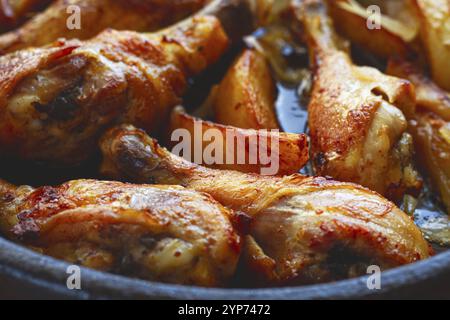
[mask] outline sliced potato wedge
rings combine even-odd
[[[424,110],[417,112],[415,120],[411,121],[411,131],[415,139],[417,153],[422,164],[429,174],[436,189],[440,192],[441,198],[447,209],[448,214],[450,214],[450,122],[447,122],[438,116],[428,111]]]
[[[249,173],[265,173],[261,170],[275,164],[269,164],[258,155],[255,156],[266,143],[267,150],[261,149],[263,155],[267,155],[272,160],[278,162],[276,175],[287,175],[298,173],[309,160],[309,145],[307,136],[303,134],[292,134],[265,130],[243,129],[218,124],[192,117],[186,113],[182,107],[176,107],[172,113],[169,132],[170,141],[166,142],[172,148],[181,142],[180,135],[174,131],[178,129],[186,129],[185,133],[192,138],[190,143],[191,151],[190,161],[200,163],[209,167],[227,170],[234,170]],[[223,148],[211,153],[212,143],[217,143],[218,149]],[[207,161],[205,154],[211,156],[219,161]],[[230,156],[227,162],[227,149]],[[242,141],[241,145],[236,141]]]
[[[418,70],[418,68],[411,63],[398,59],[391,59],[388,64],[387,73],[397,77],[407,79],[412,82],[415,86],[417,101],[417,105],[418,105],[438,115],[446,121],[450,121],[450,94],[439,87],[431,80]]]
[[[422,41],[426,51],[431,68],[433,79],[436,83],[444,89],[450,91],[450,5],[450,1],[446,0],[413,0],[421,23],[421,33]]]
[[[387,58],[391,56],[399,56],[404,57],[410,54],[411,50],[410,45],[418,35],[418,25],[414,21],[414,14],[411,10],[411,24],[405,24],[402,20],[386,15],[382,15],[381,20],[381,28],[377,29],[372,29],[368,28],[367,23],[371,13],[364,7],[355,0],[329,0],[330,12],[334,20],[337,30],[353,42],[383,58]],[[405,10],[411,8],[405,4]]]
[[[270,68],[264,56],[255,50],[245,50],[239,57],[230,69],[221,83],[214,90],[213,106],[215,114],[215,119],[218,123],[246,129],[279,129],[274,107],[276,96],[276,89]]]

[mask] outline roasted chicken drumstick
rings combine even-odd
[[[409,189],[415,190],[420,188],[421,182],[411,162],[413,147],[412,137],[407,133],[407,118],[414,113],[415,104],[414,87],[407,81],[385,75],[373,68],[354,66],[348,54],[344,41],[334,32],[331,20],[327,15],[326,5],[320,0],[304,0],[298,6],[297,11],[298,17],[306,31],[314,74],[314,84],[308,109],[313,161],[317,174],[360,184],[389,197],[396,198]]]
[[[48,47],[18,51],[0,58],[0,153],[37,161],[61,165],[77,164],[87,158],[97,145],[97,138],[105,129],[115,123],[132,123],[154,133],[168,116],[171,108],[178,104],[187,86],[187,80],[218,60],[228,47],[229,40],[223,28],[232,33],[234,20],[240,18],[243,14],[227,15],[228,10],[241,10],[237,5],[241,1],[225,0],[212,3],[204,12],[210,12],[217,7],[217,14],[221,20],[211,15],[198,15],[161,32],[150,34],[141,34],[133,32],[108,30],[91,40],[85,42],[63,40]]]
[[[5,53],[31,47],[39,47],[53,42],[60,38],[85,40],[91,38],[107,28],[112,28],[118,30],[151,31],[170,24],[200,9],[208,0],[163,1],[159,0],[134,0],[130,1],[120,0],[57,0],[48,9],[36,16],[19,29],[0,36],[0,53]],[[67,23],[80,23],[71,27]],[[74,19],[75,14],[79,14],[79,20]]]
[[[142,131],[130,126],[123,125],[108,131],[101,141],[101,147],[104,157],[102,173],[113,178],[162,184],[177,184],[202,192],[208,193],[222,204],[236,211],[245,213],[252,219],[245,245],[245,259],[252,275],[259,275],[258,285],[290,285],[340,279],[366,273],[367,266],[375,264],[385,269],[424,259],[430,256],[429,246],[411,219],[394,205],[374,192],[353,184],[337,182],[323,178],[295,175],[282,178],[209,169],[190,163],[168,152]]]
[[[234,274],[240,251],[240,238],[235,232],[230,221],[232,212],[214,201],[210,196],[176,186],[159,186],[137,185],[89,180],[70,181],[58,187],[44,187],[36,189],[26,186],[16,187],[0,181],[0,229],[11,239],[22,242],[48,255],[84,266],[106,271],[116,272],[148,279],[180,284],[188,284],[206,286],[222,286]]]

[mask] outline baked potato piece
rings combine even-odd
[[[390,60],[387,70],[390,74],[408,79],[415,85],[417,94],[417,101],[418,109],[413,117],[409,122],[410,131],[414,138],[418,157],[422,166],[430,175],[433,185],[440,193],[442,200],[450,215],[450,95],[440,88],[424,75],[412,64],[404,61],[396,60]]]
[[[445,121],[437,115],[425,110],[419,110],[416,115],[415,120],[411,122],[410,129],[414,137],[419,158],[422,164],[429,174],[432,180],[434,186],[440,193],[442,201],[446,207],[448,214],[450,214],[450,122]]]
[[[421,26],[421,36],[428,58],[433,80],[444,89],[450,91],[450,3],[448,0],[413,0],[418,14]]]
[[[271,164],[263,162],[261,156],[258,156],[261,146],[267,145],[267,152],[262,150],[262,154],[277,161],[279,165],[276,175],[287,175],[296,173],[308,163],[309,158],[308,137],[303,134],[296,134],[277,132],[273,132],[265,130],[242,129],[230,126],[226,126],[207,121],[203,121],[187,114],[182,107],[176,107],[171,115],[170,128],[169,140],[177,140],[181,136],[173,134],[176,129],[185,129],[189,133],[188,137],[194,137],[194,142],[190,141],[191,148],[191,155],[195,157],[201,155],[208,154],[215,161],[209,161],[215,163],[205,163],[207,166],[219,169],[223,169],[234,170],[247,173],[261,173],[266,171]],[[183,155],[187,159],[198,163],[202,163],[204,159],[190,159],[190,156]],[[217,155],[211,148],[212,144],[217,145],[219,150],[222,149]],[[201,153],[195,152],[195,146],[201,146]],[[168,141],[168,145],[173,146],[178,142]],[[238,151],[245,150],[245,155]],[[177,148],[172,150],[177,153]],[[227,161],[228,158],[233,161]],[[273,176],[273,173],[267,173]],[[275,146],[274,150],[271,145]],[[213,132],[213,136],[209,135]]]
[[[417,105],[430,111],[438,115],[446,121],[450,121],[450,93],[442,89],[438,86],[428,77],[423,73],[413,64],[404,60],[398,59],[390,59],[387,69],[387,73],[397,77],[407,79],[413,83],[415,87]]]
[[[279,129],[274,107],[276,96],[276,89],[274,80],[271,73],[270,67],[264,56],[255,50],[245,50],[238,58],[228,72],[223,80],[213,91],[212,103],[215,115],[215,120],[220,124],[233,126],[246,129]]]
[[[411,19],[408,25],[399,19],[383,14],[381,21],[381,29],[371,29],[367,27],[367,22],[371,15],[364,7],[355,0],[328,0],[330,10],[330,14],[334,20],[336,28],[338,31],[353,42],[383,58],[387,58],[391,56],[399,56],[403,57],[408,56],[411,52],[411,43],[417,37],[419,30],[414,13],[404,0],[404,10],[410,13]]]

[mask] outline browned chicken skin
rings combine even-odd
[[[101,147],[104,157],[102,173],[110,177],[141,182],[151,182],[161,184],[178,184],[199,191],[208,193],[224,205],[238,212],[243,212],[252,218],[246,242],[245,259],[252,275],[259,278],[258,285],[290,285],[340,279],[365,273],[368,265],[376,264],[385,269],[428,258],[431,250],[421,233],[410,218],[393,204],[377,194],[357,185],[337,182],[323,178],[313,178],[297,175],[280,178],[209,169],[190,163],[169,153],[143,132],[126,125],[109,130],[102,140]]]
[[[58,187],[44,187],[36,189],[26,186],[16,187],[0,181],[0,229],[10,238],[28,245],[45,254],[84,266],[106,271],[118,272],[147,279],[174,283],[207,286],[224,286],[235,271],[240,251],[240,238],[235,232],[230,221],[233,212],[223,207],[209,196],[177,186],[159,186],[137,185],[89,180],[70,181]]]
[[[168,25],[196,11],[206,4],[207,0],[190,0],[172,1],[150,0],[133,0],[129,1],[121,0],[58,0],[51,4],[48,9],[36,16],[19,29],[4,35],[0,36],[0,53],[5,53],[31,47],[39,47],[53,42],[60,38],[85,40],[91,38],[107,28],[112,28],[118,30],[151,31]],[[74,12],[70,10],[74,6],[79,7],[79,16],[80,28],[68,28],[67,24]]]
[[[335,34],[332,23],[327,15],[326,5],[321,0],[304,0],[297,8],[298,18],[304,26],[308,41],[314,73],[314,84],[308,109],[312,154],[317,175],[331,176],[339,180],[358,183],[391,198],[400,198],[406,190],[416,192],[421,186],[421,181],[412,164],[413,141],[407,130],[407,117],[413,116],[415,105],[414,87],[408,81],[385,75],[373,68],[354,66],[346,50],[345,42]]]
[[[109,126],[116,123],[132,123],[151,132],[157,132],[173,107],[178,104],[187,86],[188,78],[199,73],[218,60],[228,47],[229,41],[224,29],[233,34],[233,18],[240,18],[239,14],[227,21],[226,10],[244,10],[237,6],[242,2],[230,0],[214,2],[201,14],[160,32],[151,34],[141,34],[133,32],[108,30],[91,40],[83,42],[76,40],[67,41],[63,40],[48,47],[18,51],[0,58],[0,153],[32,160],[61,165],[77,164],[87,158],[96,147],[98,136]],[[213,15],[205,15],[217,7],[217,14],[224,23]]]

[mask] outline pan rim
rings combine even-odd
[[[426,260],[382,272],[382,288],[378,290],[368,290],[366,283],[368,276],[352,279],[329,283],[296,287],[252,289],[218,288],[205,288],[199,287],[167,284],[136,279],[81,267],[82,283],[82,290],[78,291],[67,290],[66,283],[68,275],[66,271],[69,263],[38,253],[0,237],[0,273],[18,281],[23,281],[37,289],[44,289],[62,298],[77,299],[191,299],[218,300],[269,300],[284,299],[282,300],[371,298],[379,297],[386,293],[430,280],[450,271],[450,249]]]

